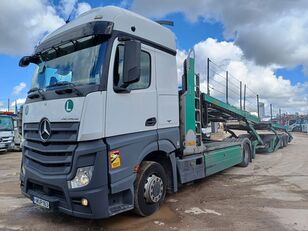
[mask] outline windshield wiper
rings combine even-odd
[[[42,90],[36,87],[32,88],[28,91],[28,98],[32,99],[41,97],[44,101],[45,100],[45,96],[42,91]]]
[[[77,95],[78,96],[84,96],[84,94],[78,89],[77,89],[75,84],[67,81],[62,81],[64,82],[58,82],[54,84],[48,86],[47,88],[51,88],[61,86],[59,87],[64,86],[66,87],[64,88],[63,88],[55,90],[56,93],[59,94],[72,93],[74,91]]]

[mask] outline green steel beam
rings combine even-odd
[[[262,139],[252,125],[248,122],[246,122],[247,126],[250,128],[252,135],[254,135],[259,143],[259,144],[264,145],[264,143]]]
[[[272,129],[279,130],[283,130],[289,137],[289,143],[293,138],[292,134],[288,131],[288,126],[284,126],[279,124],[272,123]]]
[[[186,97],[186,111],[185,109],[186,115],[186,119],[185,123],[186,127],[185,130],[187,134],[189,130],[193,130],[191,131],[195,132],[195,106],[195,83],[194,78],[195,72],[194,68],[195,62],[193,58],[189,57],[187,59],[187,93],[185,97]]]
[[[288,130],[288,126],[284,126],[279,124],[273,123],[271,124],[273,128],[277,129],[286,130],[284,131]]]
[[[280,146],[279,139],[280,141],[279,136],[275,128],[273,127],[272,126],[271,131],[275,134],[275,138],[276,138],[274,142],[276,142],[272,144],[275,145],[273,147],[273,151],[277,151],[279,148]]]
[[[258,123],[261,122],[259,118],[258,117],[251,114],[250,113],[237,108],[237,107],[231,105],[217,99],[213,97],[206,94],[204,94],[204,100],[208,103],[209,103],[222,110],[225,111],[231,115],[235,116],[235,117],[249,121],[254,123]]]

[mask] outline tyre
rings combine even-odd
[[[249,144],[245,143],[243,146],[242,157],[242,161],[238,166],[242,167],[246,167],[248,166],[250,161],[251,153],[250,149]]]
[[[141,216],[148,216],[152,214],[158,210],[160,206],[163,202],[165,198],[166,193],[167,179],[165,171],[163,167],[159,164],[155,162],[149,161],[144,161],[140,166],[134,186],[135,187],[134,198],[134,212]]]

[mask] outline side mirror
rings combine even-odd
[[[141,45],[140,41],[132,40],[128,40],[130,41],[125,41],[124,47],[124,64],[123,83],[127,86],[132,83],[137,82],[139,81],[141,72],[141,66],[140,68],[141,62]]]
[[[31,60],[31,56],[25,56],[21,58],[19,62],[19,66],[22,67],[26,67],[30,64]]]

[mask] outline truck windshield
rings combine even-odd
[[[13,123],[11,118],[7,116],[0,116],[0,131],[12,131],[13,129]]]
[[[53,86],[61,86],[61,82],[74,84],[75,86],[99,84],[103,67],[107,44],[106,39],[93,36],[91,36],[67,43],[58,47],[54,47],[40,54],[39,57],[40,62],[37,65],[32,82],[32,89],[36,88],[46,90]]]

